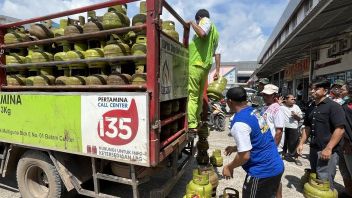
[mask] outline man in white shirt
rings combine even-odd
[[[282,107],[285,117],[285,134],[284,141],[283,154],[285,157],[285,159],[291,160],[294,156],[296,165],[302,166],[302,163],[298,160],[298,156],[296,150],[297,147],[299,142],[300,133],[298,130],[298,123],[302,118],[302,112],[300,108],[295,104],[296,102],[296,98],[291,94],[290,94],[286,96]]]
[[[269,127],[272,135],[274,138],[275,143],[277,146],[279,152],[282,152],[283,144],[283,130],[285,123],[285,116],[283,112],[279,103],[279,97],[278,93],[279,89],[278,87],[272,84],[267,84],[266,86],[265,84],[263,91],[261,92],[265,103],[266,105],[263,110],[262,117]],[[281,198],[282,196],[282,185],[280,182],[280,185],[276,195],[277,198]]]
[[[278,151],[282,153],[283,143],[282,137],[283,135],[283,130],[285,123],[285,116],[281,108],[281,105],[278,103],[279,99],[278,91],[278,87],[272,84],[269,84],[264,86],[264,90],[261,92],[263,96],[266,107],[265,106],[262,112],[262,115],[269,127],[274,138],[275,142],[278,147]]]

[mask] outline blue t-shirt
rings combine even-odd
[[[239,112],[235,114],[235,115],[231,123],[231,128],[235,122],[241,122],[247,124],[251,129],[250,140],[252,147],[250,151],[250,158],[242,167],[250,176],[258,178],[266,178],[276,176],[280,174],[284,171],[284,165],[282,160],[279,154],[275,143],[269,128],[266,123],[262,123],[264,119],[261,119],[260,114],[256,110],[251,107],[246,107]]]

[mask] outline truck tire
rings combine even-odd
[[[18,163],[16,174],[17,177],[18,187],[22,197],[25,198],[57,198],[61,197],[62,193],[63,185],[60,177],[58,172],[49,157],[49,156],[42,152],[38,151],[26,151],[22,156]]]

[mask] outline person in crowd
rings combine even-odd
[[[344,102],[344,101],[341,96],[341,90],[342,86],[346,83],[342,80],[340,79],[336,79],[338,80],[335,80],[333,84],[331,85],[330,94],[329,92],[329,97],[334,101],[340,104],[341,106]]]
[[[188,85],[189,97],[187,107],[188,105],[188,125],[191,133],[196,133],[197,131],[198,125],[201,120],[202,105],[203,99],[203,93],[207,77],[213,61],[213,56],[215,56],[216,71],[213,77],[215,81],[218,79],[220,70],[220,53],[218,45],[219,38],[219,34],[214,24],[210,19],[210,15],[208,11],[204,9],[197,10],[195,17],[195,21],[189,22],[190,26],[195,30],[195,34],[192,40],[189,45],[189,76]]]
[[[267,123],[270,129],[272,135],[274,139],[276,145],[279,152],[282,153],[282,149],[284,144],[284,137],[283,131],[285,123],[285,116],[280,104],[280,100],[279,89],[278,87],[272,84],[268,84],[264,86],[264,88],[261,93],[262,93],[265,104],[266,105],[262,111],[262,119],[263,117],[265,123]],[[277,198],[281,198],[282,196],[282,184],[280,183],[276,196]]]
[[[264,106],[265,105],[264,102],[261,92],[264,88],[264,86],[270,83],[269,79],[267,78],[260,78],[257,84],[257,94],[253,95],[249,98],[249,100],[252,106],[258,108],[258,109],[262,109]]]
[[[342,152],[341,153],[339,161],[339,168],[344,182],[345,190],[345,197],[352,197],[352,81],[348,81],[348,82],[344,84],[341,88],[341,97],[343,98],[344,102],[343,106],[342,106],[345,112],[346,118],[345,134],[343,138]]]
[[[263,91],[265,85],[270,84],[270,82],[268,78],[260,78],[258,82],[258,91],[259,93]]]
[[[242,196],[244,198],[269,198],[274,197],[277,192],[284,169],[284,164],[279,154],[275,143],[270,131],[270,128],[267,123],[259,122],[257,110],[252,107],[247,105],[247,95],[245,89],[241,87],[236,87],[228,90],[226,95],[227,99],[227,103],[231,111],[235,113],[234,118],[231,123],[231,133],[235,140],[236,146],[228,146],[225,150],[225,155],[229,155],[234,152],[237,152],[233,160],[223,168],[223,176],[227,179],[232,178],[234,169],[240,166],[245,170],[247,174],[243,185]]]
[[[300,133],[298,130],[298,123],[302,118],[302,112],[300,108],[295,104],[296,102],[296,98],[291,94],[289,94],[284,97],[284,102],[282,108],[283,111],[285,116],[284,137],[283,155],[285,156],[285,159],[289,160],[289,161],[293,159],[297,165],[302,166],[302,164],[298,158],[298,156],[296,150],[297,146],[299,142]]]
[[[283,145],[283,141],[282,137],[283,133],[283,129],[285,124],[285,116],[283,111],[279,103],[279,98],[278,87],[272,84],[267,84],[269,85],[265,85],[263,91],[261,92],[266,106],[264,108],[262,112],[263,117],[268,124],[269,127],[271,131],[271,133],[274,138],[275,142],[278,147],[279,152],[282,152]]]
[[[346,121],[344,112],[341,105],[338,104],[327,97],[330,86],[330,81],[324,80],[318,80],[313,82],[311,89],[312,96],[314,101],[306,113],[304,123],[305,127],[303,131],[301,140],[297,148],[297,152],[300,156],[303,150],[303,146],[309,135],[311,139],[310,145],[309,158],[311,169],[312,171],[317,173],[317,178],[321,180],[326,180],[330,182],[331,189],[334,189],[334,178],[336,174],[336,167],[339,158],[338,154],[340,142],[344,134],[344,129]]]

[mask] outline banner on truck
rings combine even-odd
[[[50,149],[73,153],[95,155],[112,160],[148,166],[149,164],[149,151],[148,100],[146,93],[116,93],[113,92],[109,93],[73,93],[67,94],[52,93],[48,94],[40,93],[0,93],[0,137],[1,141],[21,144],[30,146]]]
[[[181,44],[174,41],[161,33],[160,54],[160,100],[163,101],[186,97],[188,96],[188,92],[187,88],[188,84],[188,50],[181,45]]]

